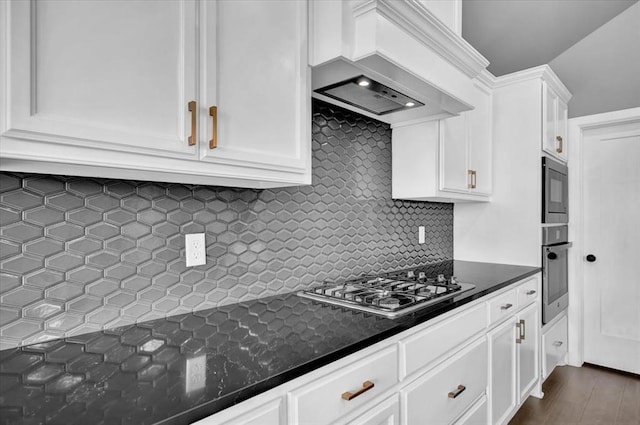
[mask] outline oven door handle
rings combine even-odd
[[[546,252],[549,253],[554,253],[554,251],[565,251],[569,249],[573,244],[572,242],[568,242],[568,243],[561,244],[550,246],[546,246]]]

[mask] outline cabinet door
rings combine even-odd
[[[474,107],[476,108],[469,112],[469,136],[468,140],[469,160],[469,168],[474,172],[473,181],[473,188],[469,191],[475,194],[490,195],[492,192],[492,95],[489,89],[476,85],[476,92],[474,100]]]
[[[307,50],[307,2],[280,0],[269,1],[247,0],[243,1],[215,1],[203,2],[205,21],[201,26],[204,33],[205,57],[202,63],[203,86],[202,139],[200,155],[203,160],[223,165],[240,165],[245,168],[235,169],[236,176],[255,179],[261,176],[277,178],[269,175],[269,171],[301,174],[310,178],[310,92]],[[217,106],[217,124],[209,113],[212,106]],[[217,147],[212,148],[210,141],[215,133],[217,137]]]
[[[95,0],[88,1],[13,1],[8,5],[10,28],[8,56],[9,116],[6,134],[47,143],[38,151],[24,154],[71,162],[109,162],[117,157],[102,156],[99,151],[136,151],[154,155],[191,158],[196,156],[196,146],[189,146],[187,139],[191,132],[188,102],[196,98],[196,6],[193,0],[120,1]],[[82,157],[74,158],[61,145],[89,148]],[[6,146],[12,155],[17,147]]]
[[[468,193],[469,189],[469,175],[467,165],[467,135],[468,113],[463,113],[459,116],[445,119],[440,121],[440,190],[445,191]]]
[[[567,159],[567,136],[568,114],[568,108],[566,104],[559,99],[558,99],[557,103],[556,132],[556,140],[557,144],[556,151],[558,156],[562,159],[566,161]],[[559,136],[559,140],[557,139]]]
[[[522,337],[518,339],[518,396],[519,403],[522,403],[538,380],[540,375],[539,370],[539,336],[540,329],[539,304],[535,303],[522,311],[518,316],[519,330]]]
[[[556,150],[557,145],[556,136],[557,104],[558,98],[554,91],[549,88],[546,83],[543,82],[542,89],[543,93],[543,133],[542,150],[552,155],[557,155]]]
[[[489,366],[490,374],[489,391],[488,395],[490,410],[489,416],[491,425],[502,425],[516,406],[516,327],[513,318],[508,320],[488,334],[489,342]]]

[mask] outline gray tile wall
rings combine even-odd
[[[313,123],[313,185],[273,190],[256,190],[54,176],[0,173],[0,349],[127,324],[304,288],[328,278],[353,276],[374,270],[390,270],[453,257],[453,205],[392,200],[390,129],[387,125],[320,102],[314,102]],[[207,265],[190,268],[184,266],[184,233],[206,232]],[[417,244],[417,226],[427,227],[427,244]]]

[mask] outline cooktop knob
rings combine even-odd
[[[446,279],[444,275],[443,274],[439,274],[437,277],[437,282],[440,283],[445,283],[446,281]]]
[[[458,283],[457,278],[456,276],[451,276],[450,281],[451,284],[456,284]]]

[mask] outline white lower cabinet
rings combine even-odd
[[[518,314],[517,318],[519,337],[516,341],[517,345],[518,387],[518,396],[519,404],[523,403],[539,380],[540,376],[539,362],[540,356],[540,322],[539,305],[536,303],[528,307]]]
[[[417,425],[426,424],[449,425],[503,425],[512,417],[518,407],[540,382],[539,365],[540,306],[539,299],[540,276],[535,276],[516,283],[500,291],[410,329],[200,421],[199,425],[238,424],[283,425]]]
[[[461,415],[485,392],[487,384],[487,373],[486,369],[487,359],[486,341],[482,336],[470,346],[455,354],[444,363],[406,387],[401,391],[403,424],[409,425],[422,423],[427,417],[432,424],[448,424]]]
[[[498,311],[498,306],[512,305],[503,301],[515,299],[517,303],[508,309],[512,311],[503,323],[497,326],[488,333],[489,351],[489,367],[490,381],[488,394],[489,402],[489,414],[488,423],[492,425],[506,424],[518,408],[535,389],[540,383],[540,308],[539,297],[531,298],[534,294],[539,294],[539,276],[524,283],[516,290],[511,290],[502,295],[495,298],[493,302],[488,302],[490,314]]]
[[[489,387],[490,412],[489,423],[492,425],[496,425],[505,423],[510,414],[514,409],[516,405],[516,346],[515,342],[516,336],[515,320],[512,319],[507,321],[489,333],[488,337],[489,345],[489,355],[490,361],[489,373],[491,377]]]
[[[359,409],[385,392],[398,382],[398,358],[397,345],[392,346],[384,349],[377,353],[372,353],[356,362],[337,370],[323,378],[312,381],[289,393],[290,411],[295,424],[326,424],[333,423],[351,415]]]
[[[543,331],[542,340],[543,353],[542,374],[543,379],[546,379],[557,365],[565,363],[565,358],[567,353],[568,339],[568,327],[567,316],[563,313],[555,320],[548,324]]]

